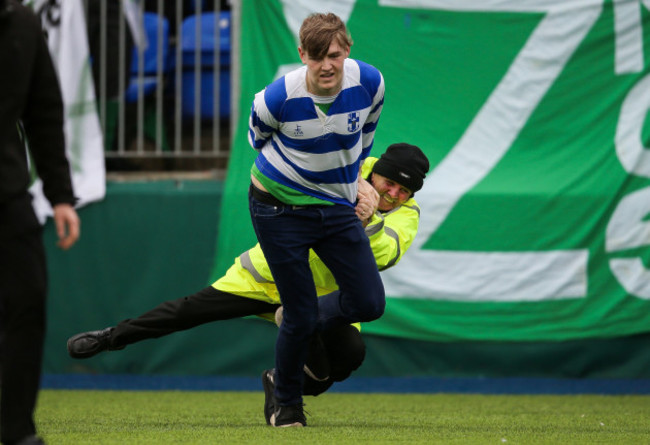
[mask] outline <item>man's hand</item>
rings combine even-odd
[[[80,235],[80,220],[75,209],[72,205],[65,203],[58,204],[53,207],[53,217],[58,238],[57,246],[64,250],[68,249],[74,245]]]
[[[379,195],[371,184],[360,176],[359,177],[358,192],[357,196],[358,200],[355,211],[360,220],[365,223],[370,219],[377,209],[379,202]]]

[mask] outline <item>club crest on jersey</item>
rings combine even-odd
[[[357,131],[359,127],[360,113],[358,112],[352,112],[348,114],[348,125],[347,127],[349,132],[353,132]]]
[[[294,136],[297,137],[303,136],[304,134],[302,130],[300,125],[297,124],[295,129],[294,132]]]

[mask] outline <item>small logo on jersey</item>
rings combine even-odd
[[[300,125],[296,125],[296,127],[294,131],[294,136],[299,137],[304,135],[303,130],[302,132],[301,127]]]
[[[358,130],[359,126],[360,115],[359,112],[352,112],[348,114],[348,131],[352,133]]]

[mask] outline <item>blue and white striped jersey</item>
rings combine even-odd
[[[255,96],[249,121],[249,143],[259,152],[254,166],[267,178],[281,185],[310,196],[334,203],[354,206],[357,194],[357,183],[360,164],[368,156],[373,144],[374,134],[384,101],[384,81],[380,72],[369,64],[349,58],[344,61],[344,71],[342,87],[326,114],[318,110],[306,86],[306,65],[293,71],[269,85]]]

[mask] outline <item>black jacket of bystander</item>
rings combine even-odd
[[[70,169],[65,153],[63,127],[63,105],[57,76],[37,17],[29,8],[14,0],[0,0],[0,80],[0,203],[25,193],[30,183],[27,156],[22,134],[27,136],[30,153],[39,176],[43,181],[44,194],[52,205],[75,202],[70,176]]]

